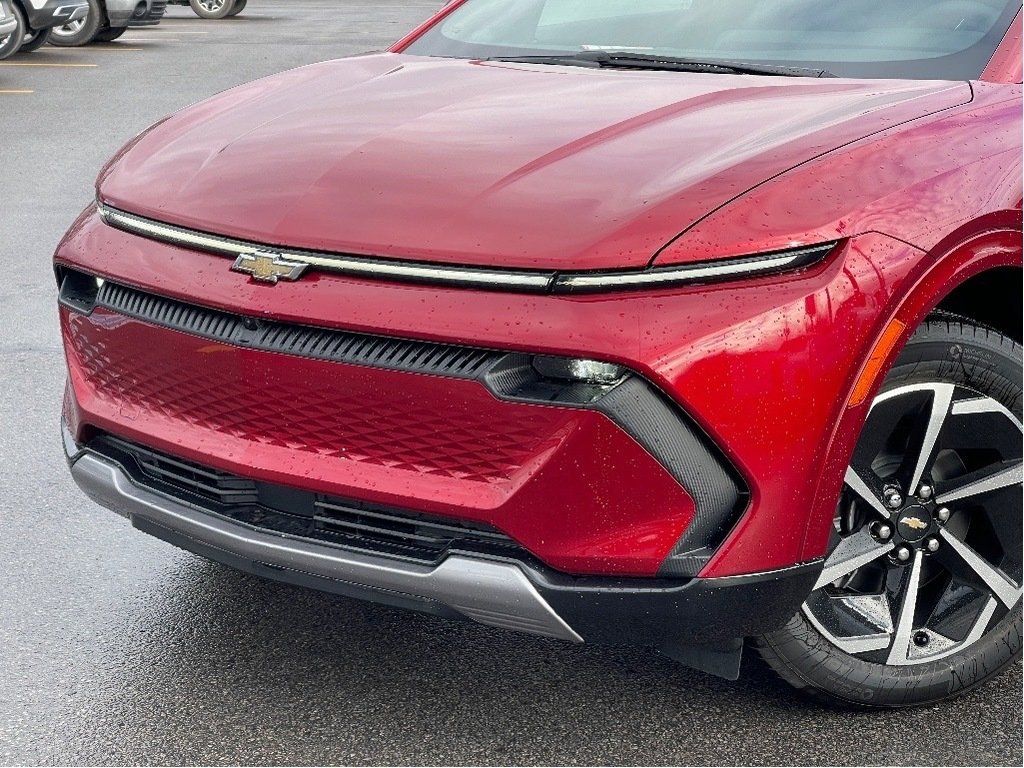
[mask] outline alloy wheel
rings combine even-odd
[[[53,32],[55,35],[69,36],[77,34],[81,31],[87,21],[83,18],[68,23],[55,28]]]
[[[967,387],[946,383],[905,385],[879,396],[873,404],[849,469],[835,524],[833,546],[815,588],[802,608],[807,619],[826,639],[842,651],[866,661],[893,666],[919,665],[946,657],[972,646],[1021,601],[1022,593],[1022,426],[1018,418],[999,402]]]

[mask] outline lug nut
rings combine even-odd
[[[928,632],[921,630],[913,634],[913,642],[919,647],[926,647],[930,642],[930,636]]]
[[[933,487],[927,484],[923,483],[918,487],[917,495],[920,499],[928,501],[932,497],[933,493]]]
[[[912,552],[910,548],[904,545],[901,545],[894,550],[893,555],[896,560],[900,562],[906,562],[910,560],[912,556]]]
[[[949,509],[945,507],[942,507],[935,511],[935,517],[940,523],[944,523],[948,521],[951,515],[951,513]]]
[[[891,526],[885,523],[877,522],[871,523],[870,530],[871,534],[877,541],[885,542],[889,540],[893,534],[893,530]]]
[[[903,498],[899,490],[893,487],[890,487],[884,490],[884,500],[886,505],[891,509],[898,509],[903,503]]]
[[[926,549],[930,553],[935,553],[940,547],[940,542],[938,538],[931,537],[927,540],[925,544]]]

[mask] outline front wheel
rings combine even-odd
[[[821,576],[799,613],[783,628],[756,641],[762,656],[788,683],[830,701],[873,707],[903,707],[932,703],[955,696],[982,684],[1021,657],[1022,539],[1022,357],[1020,345],[997,332],[950,315],[937,315],[924,324],[909,342],[872,405],[849,468],[834,525],[833,542]]]
[[[60,47],[76,47],[86,45],[94,41],[99,33],[106,25],[105,11],[98,0],[88,0],[89,9],[86,17],[53,28],[49,40],[52,45]]]
[[[205,19],[222,19],[231,14],[235,4],[235,0],[190,0],[190,6],[197,15]]]

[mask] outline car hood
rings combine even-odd
[[[176,225],[272,245],[456,264],[571,270],[640,267],[649,263],[661,247],[713,210],[796,165],[888,127],[971,100],[966,83],[870,81],[619,71],[375,54],[317,64],[244,85],[174,115],[129,144],[100,176],[99,197],[112,206]]]

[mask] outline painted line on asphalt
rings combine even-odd
[[[0,62],[0,67],[19,67],[60,68],[95,68],[100,65],[91,63],[50,63],[28,62]]]
[[[17,89],[0,89],[0,95],[14,95],[33,94],[35,90]]]

